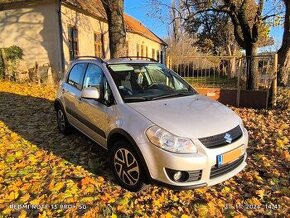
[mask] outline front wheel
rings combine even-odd
[[[143,176],[142,165],[137,154],[136,153],[132,148],[132,147],[129,142],[123,141],[119,141],[114,144],[114,145],[110,153],[110,162],[111,168],[115,177],[120,185],[130,191],[134,191],[135,192],[140,190],[144,187]]]

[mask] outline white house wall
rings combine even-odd
[[[139,54],[141,57],[141,45],[143,45],[144,47],[144,52],[143,56],[146,56],[146,45],[148,48],[148,57],[152,58],[157,59],[156,55],[157,50],[159,51],[159,55],[160,55],[160,51],[163,51],[163,63],[165,63],[165,47],[161,44],[138,34],[130,32],[127,32],[127,35],[126,35],[128,43],[128,51],[129,49],[128,55],[131,56],[136,56],[137,54],[137,44],[139,44],[140,46]],[[155,51],[155,57],[152,56],[152,49],[156,50]]]
[[[80,56],[95,56],[95,48],[94,33],[104,33],[104,43],[105,57],[107,60],[110,56],[109,51],[108,25],[105,23],[89,16],[74,10],[64,5],[63,4],[61,8],[62,16],[63,42],[63,46],[66,68],[70,61],[68,34],[69,27],[75,26],[78,30],[78,47]]]
[[[57,33],[57,21],[58,17],[57,12],[57,5],[54,0],[52,2],[32,6],[0,11],[0,48],[6,48],[13,45],[16,45],[23,49],[24,54],[20,69],[24,71],[35,66],[35,62],[37,62],[39,66],[46,65],[52,66],[52,69],[56,71],[60,71],[61,65],[59,42],[59,37]]]
[[[0,11],[0,48],[6,48],[13,45],[16,45],[22,48],[24,53],[23,60],[21,63],[21,71],[24,71],[35,66],[36,61],[39,66],[46,65],[50,65],[55,73],[61,73],[62,67],[62,54],[63,52],[65,66],[68,66],[70,59],[69,54],[68,31],[69,27],[74,26],[78,29],[78,41],[79,55],[84,56],[95,56],[95,48],[94,33],[104,33],[104,42],[105,58],[109,60],[110,56],[109,47],[108,24],[104,22],[75,10],[63,4],[61,6],[61,16],[62,38],[59,29],[59,8],[56,0],[47,0],[40,3],[29,6],[25,5],[19,6],[19,8]],[[146,54],[146,45],[148,48],[148,57],[152,57],[152,49],[155,49],[155,60],[156,58],[156,51],[163,51],[165,59],[165,50],[164,46],[138,34],[127,32],[126,39],[128,43],[129,52],[128,55],[133,56],[137,56],[136,44],[144,45],[144,57]],[[56,77],[60,78],[61,74]],[[61,37],[63,41],[61,42]]]

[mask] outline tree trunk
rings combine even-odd
[[[227,77],[228,79],[233,78],[236,76],[237,65],[236,60],[236,50],[237,48],[235,44],[233,45],[228,45],[227,48],[228,52],[227,50],[227,55],[232,56],[228,61],[227,72]]]
[[[227,75],[228,79],[234,78],[235,77],[236,69],[236,57],[231,57],[229,61],[229,65],[227,69]]]
[[[248,46],[246,50],[247,68],[247,87],[246,85],[247,90],[258,89],[258,81],[259,77],[258,68],[258,60],[256,56],[257,54],[257,45],[254,43]]]
[[[105,9],[107,17],[109,29],[109,38],[110,54],[111,58],[117,58],[122,56],[126,56],[127,51],[126,50],[126,34],[125,30],[123,14],[124,8],[124,0],[102,0],[102,3]]]
[[[290,72],[290,1],[284,0],[285,5],[286,7],[285,18],[284,27],[284,31],[281,48],[279,49],[278,54],[278,64],[279,68],[278,73],[278,83],[281,85],[285,85],[285,86],[289,83],[288,80]]]

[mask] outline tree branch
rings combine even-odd
[[[245,40],[244,39],[241,35],[241,27],[239,23],[239,21],[235,15],[233,14],[228,15],[230,16],[233,23],[234,28],[234,32],[235,38],[240,47],[245,48],[246,46]]]
[[[264,6],[264,0],[260,0],[258,6],[258,8],[257,15],[261,16]]]
[[[209,12],[219,12],[226,13],[228,14],[232,12],[229,10],[227,10],[224,6],[220,8],[212,8],[199,10],[192,14],[192,16],[194,16],[202,13]]]
[[[272,17],[273,17],[284,14],[285,12],[286,11],[281,11],[281,12],[269,15],[263,17],[261,20],[264,21]]]
[[[183,18],[181,19],[185,19],[182,15],[182,14],[180,10],[176,8],[171,6],[164,3],[160,3],[160,6],[164,6],[172,10],[172,11],[176,11],[179,15],[179,17]]]

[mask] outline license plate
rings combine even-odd
[[[233,150],[217,156],[217,164],[218,166],[222,166],[223,165],[231,162],[237,159],[243,155],[244,151],[244,147],[242,146],[239,147]]]

